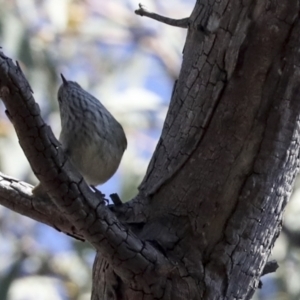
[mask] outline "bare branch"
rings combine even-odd
[[[113,213],[105,206],[105,202],[102,197],[92,191],[87,185],[80,174],[68,160],[59,143],[55,138],[51,130],[44,122],[40,116],[39,108],[32,95],[30,87],[19,67],[13,64],[12,60],[0,52],[0,95],[7,109],[19,139],[20,144],[34,172],[59,210],[84,238],[90,242],[115,268],[120,276],[126,279],[146,271],[152,273],[159,266],[169,264],[165,257],[149,243],[141,241],[119,221]]]
[[[163,23],[173,26],[183,28],[188,28],[189,26],[189,18],[179,19],[174,19],[165,17],[155,13],[150,12],[144,9],[142,5],[140,3],[139,5],[139,9],[135,10],[135,14],[136,14],[140,16],[145,16]]]
[[[77,232],[75,227],[70,223],[49,198],[38,198],[33,196],[31,192],[32,188],[30,184],[20,181],[16,179],[0,173],[0,204],[16,212],[52,227],[57,230],[65,233],[77,239],[83,240],[83,237]]]

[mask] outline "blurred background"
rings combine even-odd
[[[167,110],[174,81],[178,75],[182,59],[181,55],[186,35],[186,30],[171,27],[146,18],[136,16],[133,11],[138,8],[138,2],[130,0],[0,0],[0,45],[6,55],[18,61],[34,92],[35,99],[39,103],[43,117],[58,137],[60,130],[60,123],[56,94],[61,81],[59,74],[63,73],[66,78],[77,82],[100,100],[123,125],[128,141],[128,147],[118,171],[112,179],[99,189],[107,195],[117,192],[123,201],[130,200],[137,192],[137,188],[144,174],[159,137]],[[8,210],[0,206],[0,300],[85,300],[90,299],[91,281],[91,271],[95,252],[89,245],[75,240],[50,228]],[[286,213],[285,232],[277,240],[273,255],[280,265],[279,270],[274,274],[263,277],[263,288],[255,294],[255,299],[300,299],[300,217],[300,183],[298,179],[295,191]],[[13,127],[5,116],[2,102],[0,102],[0,171],[33,184],[37,182],[19,145]],[[174,0],[170,1],[144,0],[142,4],[149,10],[174,18],[188,17],[192,11],[195,1],[189,0]]]
[[[137,192],[137,188],[144,174],[159,137],[167,110],[174,81],[178,75],[181,63],[181,55],[187,30],[172,27],[133,14],[140,2],[129,0],[80,0],[0,0],[0,45],[6,55],[18,61],[34,92],[34,97],[40,106],[44,120],[51,126],[58,138],[60,130],[60,122],[57,99],[57,91],[61,81],[59,74],[63,73],[67,79],[77,82],[102,102],[122,124],[127,135],[128,145],[119,170],[111,180],[99,188],[107,195],[117,192],[123,201],[130,200]],[[81,300],[90,299],[92,266],[95,252],[88,244],[77,241],[48,227],[0,207],[0,300],[45,300],[72,299]],[[3,104],[0,100],[0,171],[33,184],[37,182],[19,145],[13,127],[5,116]],[[189,16],[195,1],[174,0],[166,2],[146,0],[142,3],[149,9],[170,17],[181,18]]]

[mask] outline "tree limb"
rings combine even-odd
[[[151,278],[157,266],[169,264],[163,255],[149,243],[145,243],[139,239],[120,222],[116,217],[105,205],[105,201],[90,189],[74,166],[67,159],[59,143],[55,138],[50,128],[45,124],[40,115],[39,107],[35,102],[30,87],[19,66],[14,63],[0,51],[0,95],[6,107],[19,139],[20,144],[34,172],[59,210],[75,228],[77,232],[93,245],[114,267],[117,274],[125,279],[142,273],[152,273]]]
[[[135,10],[135,14],[139,15],[140,16],[145,16],[158,21],[166,24],[169,25],[182,28],[188,28],[189,26],[189,18],[177,19],[168,18],[155,13],[150,12],[144,9],[142,5],[140,3],[139,5],[139,9]]]
[[[65,217],[49,198],[38,198],[33,196],[31,192],[32,188],[30,184],[23,182],[9,176],[0,173],[0,204],[16,212],[31,218],[37,221],[45,224],[80,240],[84,238],[78,233],[76,229]]]

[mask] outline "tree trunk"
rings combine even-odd
[[[93,285],[92,300],[109,299],[173,299],[250,299],[258,285],[261,274],[280,230],[283,211],[289,197],[299,164],[300,68],[300,44],[299,1],[247,1],[228,0],[208,2],[198,0],[190,17],[176,24],[181,27],[188,26],[188,33],[183,55],[182,68],[173,92],[169,110],[159,142],[137,196],[128,203],[108,209],[91,195],[70,166],[59,163],[62,159],[60,155],[43,160],[32,155],[36,150],[29,142],[18,118],[19,107],[11,101],[15,92],[4,75],[0,76],[2,97],[15,126],[22,146],[34,170],[38,164],[50,165],[56,170],[66,170],[67,178],[47,177],[46,171],[40,168],[37,175],[43,184],[47,185],[60,218],[62,213],[67,215],[61,230],[82,236],[91,243],[97,250],[93,273]],[[72,182],[68,190],[60,188],[62,182]],[[139,14],[159,19],[140,8]],[[44,137],[52,134],[47,132],[39,136],[44,144]],[[71,232],[68,228],[68,222],[73,225]],[[13,83],[24,89],[24,85]],[[22,110],[32,108],[25,105]],[[40,122],[36,128],[43,128]],[[170,18],[164,22],[171,24]]]

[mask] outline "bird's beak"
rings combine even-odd
[[[68,83],[68,82],[64,76],[62,75],[64,74],[60,74],[64,85],[67,85]]]

